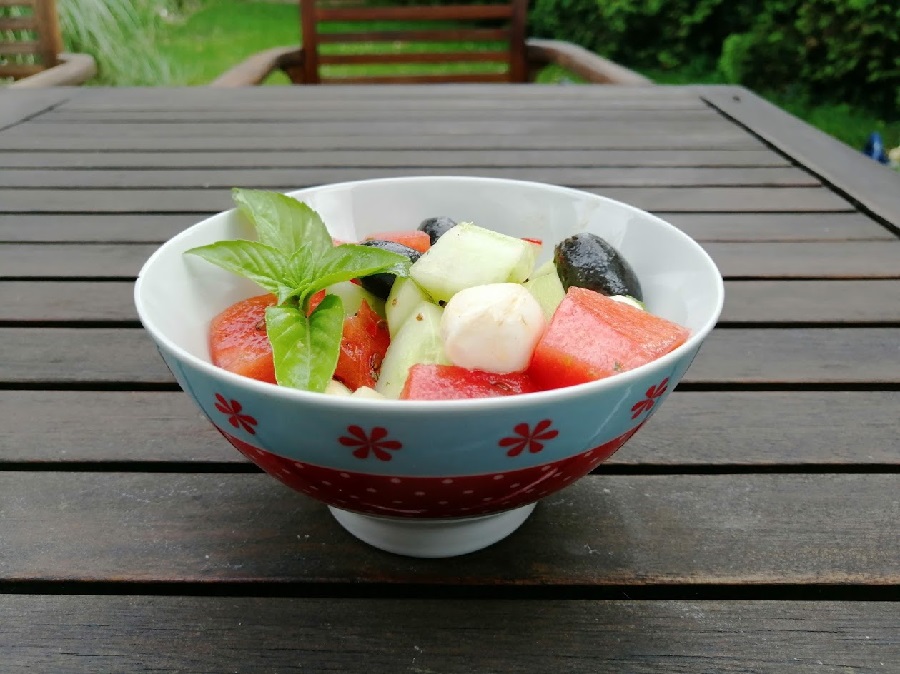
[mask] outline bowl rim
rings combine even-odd
[[[190,353],[171,340],[153,325],[143,304],[142,295],[146,273],[169,247],[212,220],[238,210],[234,208],[213,214],[191,225],[161,244],[142,265],[134,285],[133,298],[140,322],[157,344],[212,378],[239,388],[247,388],[260,395],[269,395],[310,405],[349,410],[381,411],[390,416],[406,411],[420,411],[454,413],[470,409],[489,410],[514,407],[526,408],[565,401],[633,383],[652,370],[664,370],[680,359],[688,352],[698,348],[716,325],[724,304],[724,281],[716,264],[700,244],[669,222],[631,204],[583,190],[548,183],[491,177],[434,175],[430,176],[402,176],[330,183],[282,192],[297,199],[308,193],[344,189],[360,185],[430,182],[434,181],[492,183],[534,188],[610,203],[652,220],[682,239],[698,253],[713,273],[715,284],[715,308],[701,327],[692,333],[686,342],[664,356],[631,370],[602,379],[562,388],[515,395],[484,398],[441,400],[408,400],[337,396],[280,386],[256,380],[230,372]]]

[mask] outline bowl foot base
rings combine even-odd
[[[355,513],[329,506],[332,515],[350,534],[375,547],[395,554],[423,558],[441,558],[462,555],[485,548],[512,534],[529,516],[537,504],[533,503],[510,511],[472,518],[446,519],[415,519],[387,518]]]

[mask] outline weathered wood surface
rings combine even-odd
[[[683,120],[671,119],[662,129],[658,120],[627,119],[626,115],[604,124],[602,119],[577,119],[559,120],[551,115],[535,119],[505,119],[503,124],[498,124],[496,119],[453,119],[449,116],[443,119],[419,118],[415,121],[400,119],[376,119],[361,123],[357,120],[258,123],[254,124],[230,123],[185,122],[177,124],[158,123],[120,124],[105,122],[95,123],[52,123],[30,122],[13,126],[2,132],[5,143],[39,137],[45,142],[56,141],[65,149],[66,142],[87,139],[97,141],[112,136],[127,136],[133,139],[158,139],[170,142],[182,139],[216,139],[244,137],[259,142],[275,139],[300,140],[322,137],[367,137],[373,134],[385,139],[407,136],[412,138],[436,136],[451,138],[461,136],[481,138],[500,136],[560,136],[571,133],[600,143],[607,134],[615,133],[642,143],[641,138],[652,139],[658,147],[667,147],[671,135],[708,143],[707,147],[717,147],[719,143],[741,147],[758,145],[747,140],[747,135],[726,120],[711,113],[708,118]]]
[[[900,456],[896,444],[896,411],[900,405],[900,391],[850,392],[750,392],[730,391],[696,392],[676,391],[638,434],[599,471],[667,467],[672,471],[719,467],[720,472],[745,467],[763,470],[790,467],[832,467],[836,471],[847,466],[899,466]],[[240,464],[249,467],[245,459],[220,437],[185,393],[177,392],[30,391],[0,390],[0,464],[41,467],[70,463],[114,464],[125,470],[131,464],[157,463],[182,464]]]
[[[900,279],[900,240],[889,241],[817,242],[708,242],[703,244],[726,279],[740,278],[767,279],[818,278],[825,279],[871,278]],[[150,244],[88,244],[80,245],[47,243],[43,244],[8,244],[0,248],[0,278],[91,277],[134,279],[142,265],[158,246]]]
[[[660,213],[656,213],[698,241],[743,242],[801,241],[805,242],[870,240],[895,241],[896,237],[884,227],[856,213],[843,212],[803,213]],[[144,242],[161,243],[211,213],[189,214],[17,214],[0,214],[0,241],[105,243],[110,242]]]
[[[465,87],[375,87],[141,90],[78,89],[0,96],[0,559],[0,671],[352,671],[364,657],[368,671],[881,672],[896,671],[900,553],[896,411],[900,402],[900,248],[896,195],[883,190],[881,168],[733,88]],[[449,562],[404,559],[379,552],[346,535],[322,506],[277,484],[226,444],[177,387],[135,317],[132,278],[158,244],[209,214],[232,207],[228,187],[240,183],[284,191],[341,179],[442,173],[491,175],[573,185],[654,211],[702,242],[727,277],[725,312],[683,383],[642,431],[593,475],[543,502],[518,533],[490,549]]]
[[[900,324],[900,283],[896,280],[833,280],[827,281],[765,280],[761,281],[726,281],[726,301],[720,321],[720,325],[747,324],[781,327],[796,324],[809,326],[891,325]],[[138,319],[133,300],[133,284],[129,281],[97,282],[89,280],[44,281],[28,279],[20,281],[0,281],[0,322],[11,324],[50,323],[96,324],[108,322],[137,324]]]
[[[476,554],[445,562],[400,558],[360,545],[335,522],[326,508],[260,474],[228,474],[11,472],[0,474],[5,512],[0,527],[5,549],[16,553],[0,557],[0,578],[6,581],[221,582],[329,584],[388,584],[494,586],[501,568],[503,583],[519,586],[583,586],[734,583],[900,585],[899,476],[895,474],[589,476],[543,501],[516,535]]]
[[[739,87],[701,87],[697,90],[705,100],[728,116],[754,130],[755,135],[778,149],[787,150],[811,172],[839,190],[852,193],[856,202],[869,212],[891,224],[895,232],[900,233],[900,192],[897,188],[896,175],[885,167],[870,165],[862,154],[829,136],[819,132],[795,117],[785,114],[780,109],[751,92]]]
[[[61,108],[67,111],[159,111],[163,112],[192,111],[201,112],[226,109],[237,110],[309,109],[313,107],[336,108],[355,102],[376,108],[380,105],[393,109],[406,106],[475,108],[482,107],[493,109],[515,102],[534,107],[556,108],[574,105],[588,105],[601,108],[642,109],[702,109],[708,107],[695,92],[675,87],[632,88],[626,87],[580,87],[516,85],[489,88],[477,85],[457,85],[424,91],[415,86],[332,86],[314,95],[301,88],[275,87],[222,90],[214,88],[198,89],[187,95],[179,88],[156,88],[150,96],[140,89],[119,88],[102,90],[87,96],[74,96]]]
[[[233,671],[238,663],[253,663],[259,672],[312,671],[356,672],[363,652],[366,672],[470,674],[474,672],[556,672],[563,663],[572,674],[679,672],[842,674],[851,671],[864,674],[892,672],[900,657],[896,636],[900,626],[897,604],[888,602],[604,601],[507,601],[326,599],[237,597],[227,601],[206,597],[102,596],[30,596],[0,595],[0,651],[14,653],[5,671],[65,671],[74,674],[105,674],[112,671]],[[29,626],[40,623],[47,638],[39,641]],[[377,615],[382,629],[371,630],[372,615]]]
[[[429,148],[434,150],[575,149],[621,149],[696,149],[741,150],[764,149],[765,145],[751,137],[724,130],[707,134],[701,129],[688,134],[669,135],[665,133],[620,134],[614,129],[581,136],[568,135],[563,127],[555,133],[518,136],[511,134],[494,134],[492,129],[476,134],[404,134],[400,131],[393,135],[345,135],[336,130],[332,135],[302,134],[249,136],[244,133],[231,137],[209,135],[176,137],[166,134],[155,136],[130,136],[126,127],[121,133],[104,137],[79,136],[69,137],[62,133],[59,137],[44,136],[38,127],[26,134],[15,132],[16,126],[0,133],[4,150],[33,151],[95,151],[99,146],[108,151],[211,151],[224,150],[237,151],[308,150],[395,149],[406,150]]]
[[[75,189],[81,188],[137,189],[178,188],[217,188],[228,189],[232,187],[263,188],[273,185],[309,185],[391,177],[445,175],[462,175],[538,181],[546,176],[547,168],[456,168],[410,167],[357,169],[313,168],[192,169],[116,170],[85,170],[0,169],[0,184],[7,188]],[[626,172],[619,168],[559,168],[554,171],[556,181],[571,187],[620,186],[677,186],[686,187],[741,186],[811,187],[819,184],[816,179],[795,168],[761,168],[755,167],[635,168]]]
[[[350,106],[344,105],[299,105],[269,109],[224,109],[203,111],[204,124],[292,124],[316,122],[360,122],[410,120],[442,121],[447,123],[484,120],[498,114],[507,119],[523,121],[543,120],[559,122],[569,121],[619,123],[625,120],[660,123],[697,123],[710,122],[721,123],[723,117],[710,106],[679,109],[639,108],[633,109],[599,106],[590,101],[573,101],[554,105],[511,107],[507,102],[501,101],[491,105],[458,104],[452,107],[428,101],[417,103],[409,98],[401,108],[395,102],[385,105]],[[189,110],[166,110],[162,119],[159,111],[145,110],[72,111],[64,106],[49,111],[33,120],[35,124],[77,124],[89,127],[101,124],[171,125],[197,124],[197,112]]]
[[[542,167],[556,170],[562,167],[743,167],[785,167],[791,165],[785,158],[768,149],[722,151],[706,149],[690,150],[510,150],[476,151],[448,150],[438,153],[428,150],[344,150],[318,151],[312,150],[255,152],[251,153],[220,151],[196,152],[106,152],[96,149],[92,151],[59,153],[55,152],[35,153],[6,151],[0,146],[0,166],[11,168],[53,168],[118,169],[128,170],[177,167],[184,169],[308,168],[312,166],[321,168],[376,167],[392,168],[431,167]]]
[[[710,187],[699,190],[671,187],[622,187],[594,188],[585,187],[587,191],[629,203],[645,210],[654,211],[700,213],[705,212],[852,212],[853,208],[846,200],[824,188],[806,187],[765,188],[761,187]],[[0,203],[5,213],[116,213],[131,214],[200,213],[205,214],[233,208],[229,190],[211,188],[207,190],[195,189],[138,190],[134,189],[104,190],[98,189],[62,190],[13,190],[0,188]],[[304,186],[285,186],[272,184],[266,189],[290,191]]]
[[[699,355],[682,381],[691,385],[862,385],[895,386],[900,384],[900,328],[794,328],[790,329],[739,329],[717,330],[706,340]],[[132,386],[174,386],[174,380],[155,349],[152,340],[142,329],[84,328],[0,328],[0,341],[11,356],[0,363],[0,384],[19,386],[63,385],[98,386],[114,384]]]

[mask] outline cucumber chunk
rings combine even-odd
[[[456,292],[474,286],[507,282],[520,283],[526,280],[533,270],[537,247],[524,240],[502,234],[468,223],[461,223],[444,233],[429,250],[410,267],[410,276],[436,301],[448,301]]]
[[[440,333],[440,325],[443,309],[429,302],[422,302],[413,311],[392,340],[383,360],[379,377],[374,390],[389,398],[397,399],[402,391],[412,365],[420,363],[450,364],[444,353]]]
[[[349,281],[334,284],[326,288],[326,293],[339,295],[343,303],[345,315],[349,317],[355,315],[358,311],[363,300],[366,300],[370,308],[380,316],[385,318],[385,302],[360,286]]]
[[[409,278],[398,278],[393,285],[384,306],[389,332],[392,339],[419,304],[431,301],[426,293],[420,288],[416,282]]]
[[[523,284],[528,291],[533,295],[540,305],[545,317],[549,321],[565,296],[565,291],[552,262],[548,262],[536,271],[535,275]],[[549,272],[545,269],[549,263]]]

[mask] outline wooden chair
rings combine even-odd
[[[356,2],[328,0],[300,0],[302,47],[280,47],[256,54],[216,79],[211,86],[223,87],[261,84],[273,71],[281,69],[296,84],[418,83],[477,82],[527,82],[544,66],[555,63],[593,83],[647,85],[652,83],[641,75],[570,43],[549,40],[527,39],[526,34],[528,0],[504,0],[490,4],[467,4],[371,6]],[[444,72],[434,73],[335,75],[328,72],[330,66],[370,66],[374,64],[441,66]],[[361,29],[337,32],[322,29],[324,25],[335,22],[360,23]],[[334,45],[354,45],[347,52],[356,51],[361,43],[381,46],[358,53],[336,53],[328,47]],[[479,47],[462,50],[451,46],[435,49],[434,43],[460,43]],[[429,28],[409,28],[409,22],[428,22]],[[453,63],[452,72],[446,72],[449,63]]]
[[[0,83],[11,78],[13,88],[61,86],[80,84],[96,75],[96,63],[90,55],[62,53],[63,46],[56,9],[55,0],[0,0]]]

